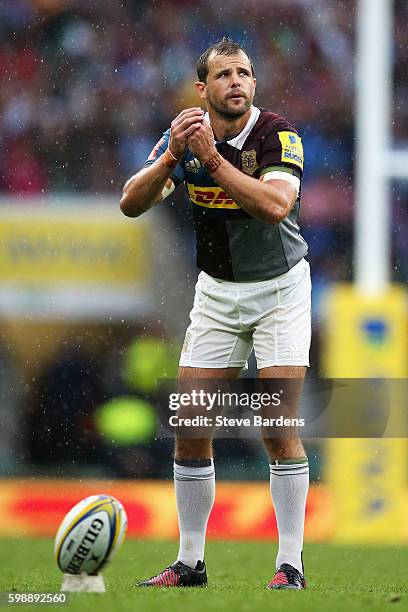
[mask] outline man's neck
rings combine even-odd
[[[227,119],[211,109],[208,112],[210,121],[216,140],[221,141],[230,140],[241,132],[245,127],[251,117],[252,105],[245,114],[235,118]]]

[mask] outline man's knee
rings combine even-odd
[[[272,438],[264,437],[263,441],[269,457],[272,460],[299,458],[305,456],[304,448],[300,439],[295,437],[291,438]]]
[[[213,453],[212,450],[212,440],[205,438],[176,438],[175,451],[175,459],[184,460],[196,460],[212,458]]]

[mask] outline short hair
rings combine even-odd
[[[253,63],[247,51],[238,43],[234,42],[232,38],[228,37],[224,37],[217,42],[209,47],[199,58],[196,65],[198,80],[205,83],[208,73],[208,60],[211,54],[218,55],[228,55],[226,56],[234,55],[241,51],[247,56],[251,66],[252,75],[254,76],[254,70]]]

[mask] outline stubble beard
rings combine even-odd
[[[213,109],[221,116],[226,119],[235,119],[243,115],[248,111],[252,104],[254,98],[245,98],[244,107],[234,109],[229,107],[226,102],[224,102],[208,97],[208,101]]]

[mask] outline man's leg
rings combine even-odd
[[[180,535],[180,545],[177,560],[157,575],[137,583],[141,587],[154,587],[205,586],[207,582],[206,568],[204,561],[204,552],[207,523],[213,506],[215,495],[215,477],[212,447],[212,430],[210,434],[205,433],[205,437],[199,437],[201,432],[195,432],[196,437],[187,437],[180,434],[176,437],[174,464],[174,479]],[[202,379],[206,380],[227,379],[239,376],[241,368],[199,368],[183,366],[179,370],[179,388],[184,393],[197,388],[196,380]],[[181,414],[185,416],[197,414],[197,409],[192,407],[183,407]],[[209,388],[207,383],[202,382],[203,387]]]
[[[174,479],[180,535],[180,545],[177,560],[194,569],[198,562],[204,560],[204,552],[206,532],[208,519],[214,503],[215,493],[215,476],[211,438],[190,438],[176,437],[174,468]],[[185,391],[188,387],[188,382],[200,379],[225,379],[238,377],[241,368],[209,369],[186,367],[180,367],[179,379]]]
[[[290,437],[274,438],[264,437],[264,443],[268,453],[270,462],[270,481],[271,493],[276,515],[279,538],[279,548],[276,563],[276,569],[287,563],[303,575],[302,555],[306,498],[309,485],[309,471],[307,458],[301,441],[298,436]],[[260,369],[260,378],[294,379],[291,388],[291,405],[285,408],[293,419],[298,415],[303,380],[305,373],[305,366],[275,366]],[[276,586],[272,580],[270,587],[279,589],[279,581],[282,577],[277,576]],[[286,585],[280,584],[281,588]]]

